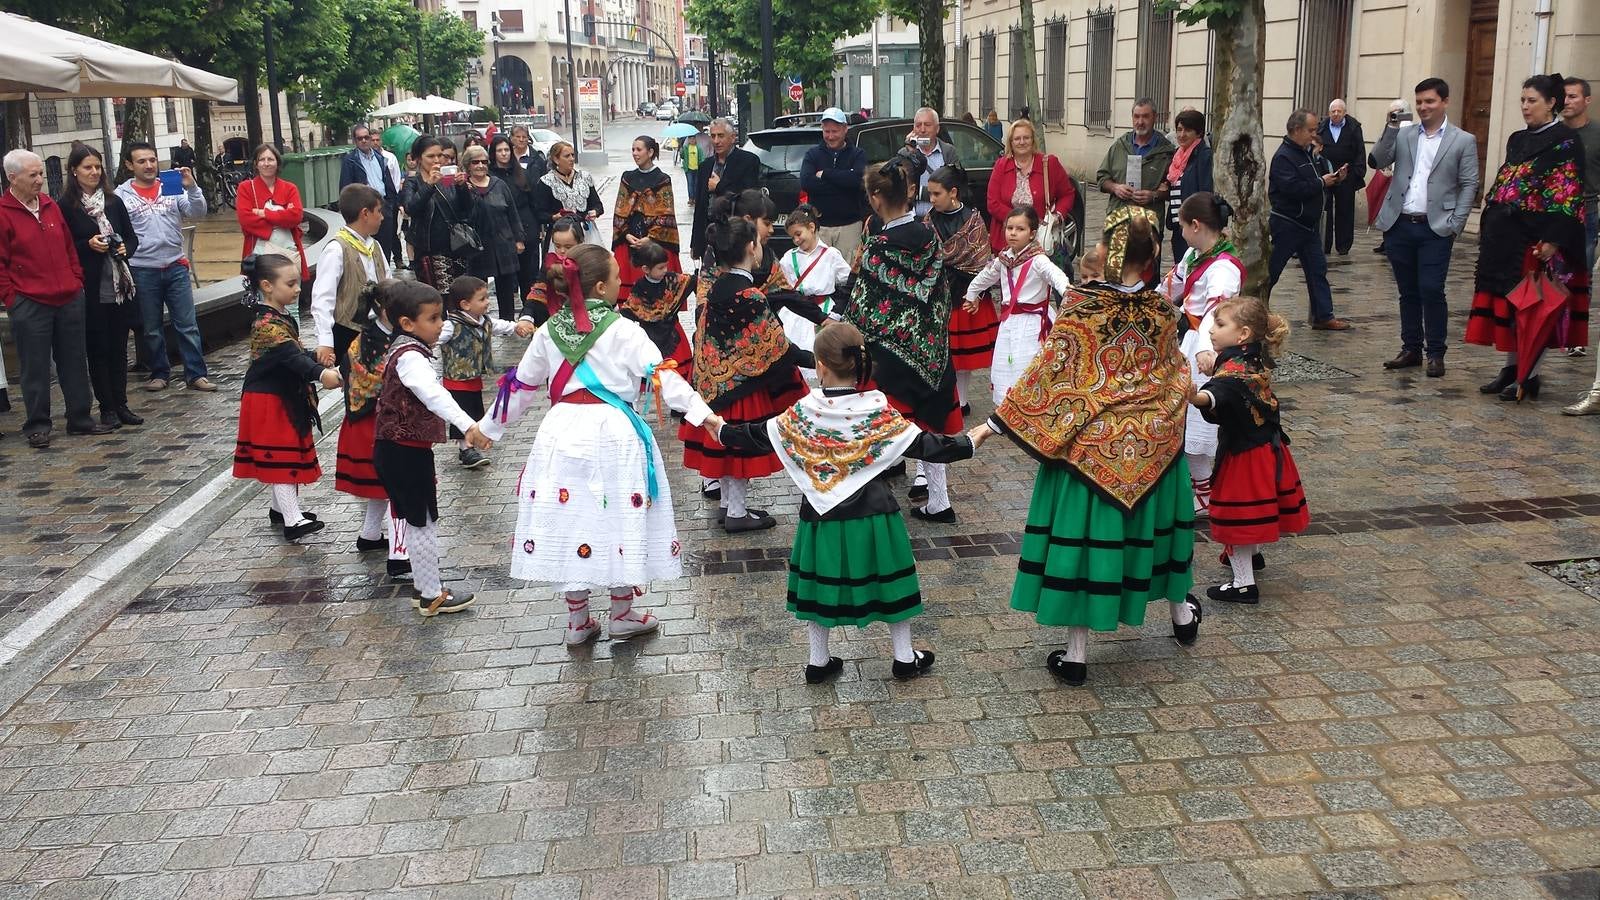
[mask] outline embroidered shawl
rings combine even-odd
[[[677,272],[668,272],[660,282],[654,282],[642,277],[635,283],[628,298],[619,304],[618,312],[641,323],[665,321],[677,315],[693,278]]]
[[[764,294],[792,290],[778,265],[775,252],[769,247],[762,247],[763,259],[761,265],[752,272],[752,277]],[[702,305],[706,302],[715,283],[732,268],[713,261],[703,265],[698,275],[698,282],[695,289],[698,302]]]
[[[387,352],[393,340],[393,334],[383,330],[376,320],[370,320],[348,348],[349,371],[345,380],[346,418],[354,421],[371,414],[376,409],[376,399],[381,388],[383,373]]]
[[[1546,241],[1558,246],[1558,255],[1551,260],[1551,267],[1560,277],[1587,273],[1583,193],[1583,152],[1578,135],[1565,124],[1557,123],[1539,131],[1521,130],[1509,136],[1505,161],[1487,192],[1480,224],[1480,249],[1476,274],[1476,290],[1505,297],[1524,278],[1524,257],[1535,242]]]
[[[945,279],[940,247],[935,231],[922,224],[907,224],[872,235],[864,241],[860,268],[843,316],[861,331],[871,345],[904,363],[918,379],[931,388],[939,387],[950,361],[948,330],[951,302]]]
[[[622,317],[613,308],[598,300],[590,299],[585,302],[592,329],[589,333],[579,333],[571,305],[565,305],[549,319],[544,328],[566,361],[575,366],[579,364],[605,331]]]
[[[1043,346],[995,413],[1019,443],[1045,462],[1067,466],[1115,504],[1131,512],[1183,452],[1190,377],[1186,360],[1179,352],[1175,309],[1152,289],[1129,293],[1099,283],[1073,287],[1062,301],[1059,314]]]
[[[902,456],[922,432],[889,406],[886,395],[876,390],[831,397],[818,388],[790,408],[765,423],[767,431],[785,471],[819,515],[823,515],[858,492]]]
[[[715,407],[717,401],[765,375],[789,353],[790,343],[764,292],[741,273],[730,272],[719,277],[706,298],[697,309],[694,342],[693,386],[704,399]]]
[[[646,237],[666,248],[670,254],[675,254],[679,247],[679,234],[676,222],[674,200],[670,177],[662,169],[657,168],[648,173],[637,170],[626,172],[619,180],[618,194],[614,212],[613,247],[626,249],[628,236]]]
[[[954,213],[945,213],[934,210],[929,212],[926,220],[939,237],[945,266],[950,270],[956,270],[969,275],[976,275],[993,259],[994,255],[987,230],[977,210],[970,206],[964,206]]]
[[[308,433],[313,422],[321,430],[321,420],[316,411],[315,387],[292,376],[281,377],[293,371],[287,358],[308,353],[300,344],[298,321],[264,302],[258,302],[251,307],[255,314],[249,342],[250,365],[245,377],[246,389],[263,382],[272,386],[272,392],[282,399],[286,413],[298,432]]]
[[[1203,389],[1214,397],[1213,407],[1201,411],[1206,420],[1219,424],[1219,454],[1233,453],[1281,440],[1288,443],[1281,429],[1278,401],[1271,386],[1270,371],[1264,363],[1260,343],[1224,348],[1218,354],[1214,373]]]

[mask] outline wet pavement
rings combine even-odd
[[[847,670],[833,686],[803,685],[804,633],[783,609],[783,569],[799,495],[775,477],[756,484],[751,502],[780,516],[777,530],[726,537],[681,467],[670,474],[690,574],[641,600],[664,624],[653,638],[567,650],[559,644],[564,611],[551,589],[507,579],[514,484],[538,419],[519,425],[476,472],[438,451],[447,578],[480,594],[471,611],[423,621],[377,560],[352,550],[361,510],[323,479],[304,496],[330,527],[292,547],[267,525],[261,488],[226,482],[244,347],[212,355],[222,392],[136,395],[148,425],[103,439],[61,437],[47,454],[26,450],[14,414],[1,418],[0,475],[7,485],[0,650],[30,617],[98,571],[86,601],[0,672],[0,686],[15,703],[0,721],[0,897],[1012,897],[1595,897],[1600,891],[1600,616],[1594,600],[1531,565],[1596,554],[1600,507],[1593,420],[1561,417],[1558,408],[1592,379],[1594,359],[1549,358],[1543,399],[1516,406],[1477,394],[1500,361],[1454,342],[1442,380],[1380,370],[1397,345],[1392,283],[1362,234],[1353,255],[1332,264],[1336,304],[1355,332],[1296,332],[1280,392],[1314,514],[1312,532],[1271,548],[1259,608],[1209,608],[1198,644],[1177,648],[1157,613],[1146,628],[1095,637],[1086,687],[1060,688],[1041,667],[1063,636],[1005,608],[1035,465],[1001,441],[951,472],[958,525],[911,523],[928,609],[912,631],[939,659],[928,678],[890,681],[886,631],[834,631]],[[1460,243],[1450,285],[1452,306],[1465,311],[1475,246]],[[107,566],[166,517],[169,526],[147,557]],[[1292,273],[1278,293],[1278,309],[1296,311],[1304,290]],[[1226,575],[1201,546],[1201,584]],[[332,470],[335,414],[319,452]],[[656,428],[670,460],[679,453],[671,432]]]

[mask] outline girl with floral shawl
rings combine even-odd
[[[621,301],[627,301],[642,272],[631,260],[630,249],[648,239],[667,251],[668,272],[682,272],[679,256],[679,238],[671,180],[667,173],[656,166],[659,147],[653,137],[641,136],[633,141],[632,152],[638,168],[625,172],[620,178],[614,213],[612,247],[621,277]]]
[[[1151,223],[1136,217],[1120,228],[1106,263],[1115,283],[1092,283],[1070,288],[1043,348],[988,422],[971,433],[992,431],[1008,435],[1041,463],[1030,504],[1010,606],[1033,614],[1040,625],[1068,627],[1068,648],[1050,653],[1046,668],[1073,686],[1085,682],[1088,632],[1143,625],[1148,602],[1168,601],[1175,639],[1187,646],[1196,640],[1202,609],[1191,596],[1194,513],[1184,449],[1184,424],[1191,383],[1188,368],[1178,348],[1177,311],[1141,278],[1159,249]]]

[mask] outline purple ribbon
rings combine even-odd
[[[512,366],[498,379],[498,390],[491,411],[491,417],[497,417],[501,423],[507,422],[512,395],[521,391],[537,389],[535,385],[531,385],[521,381],[516,377],[517,367]]]

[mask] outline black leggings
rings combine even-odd
[[[494,276],[495,292],[499,315],[502,320],[511,321],[515,320],[519,311],[520,304],[517,272],[501,273]]]
[[[128,338],[131,328],[127,308],[123,305],[93,302],[86,310],[85,329],[88,371],[94,396],[103,415],[127,407]]]

